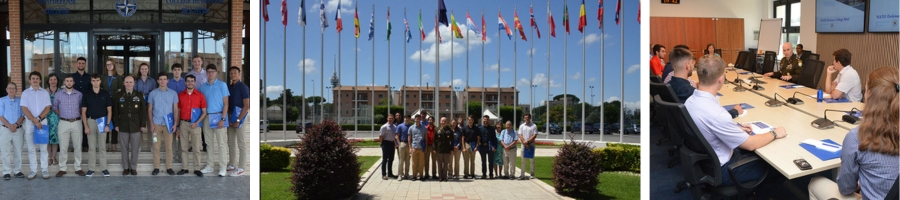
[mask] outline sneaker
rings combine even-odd
[[[225,171],[229,172],[232,172],[236,170],[237,169],[233,166],[229,166],[225,169],[228,169]]]
[[[199,177],[203,177],[203,173],[201,171],[197,170],[196,171],[195,169],[194,174]]]
[[[11,179],[11,175],[9,174],[4,174],[3,177],[4,180],[10,180]]]
[[[32,180],[36,177],[37,173],[38,172],[32,172],[28,175],[27,179],[30,180]]]
[[[87,177],[92,177],[92,176],[94,173],[95,172],[91,170],[87,170],[89,171],[84,175]]]
[[[42,171],[42,178],[45,179],[49,179],[50,177],[50,175],[48,171]]]
[[[225,177],[226,175],[226,171],[225,169],[221,169],[218,174],[219,177]]]
[[[79,176],[85,176],[85,172],[81,170],[79,170],[74,173],[77,174]]]
[[[397,179],[397,181],[402,181],[403,180],[402,176],[398,176]]]
[[[389,178],[386,176],[382,176],[382,180],[386,180]]]
[[[67,172],[65,171],[59,171],[56,175],[56,177],[60,177],[64,176]]]
[[[200,172],[204,174],[211,173],[213,171],[213,167],[211,165],[207,165],[207,166],[200,170]]]
[[[158,175],[159,171],[159,169],[154,169],[151,174],[155,176],[156,175]]]
[[[19,178],[23,178],[27,177],[21,172],[19,172],[15,174],[14,177]]]
[[[111,174],[107,171],[109,170],[103,170],[102,173],[104,177],[109,177],[110,175]]]
[[[189,171],[184,169],[180,170],[178,173],[177,171],[177,175],[183,175],[189,173]]]
[[[235,176],[239,176],[243,175],[244,171],[244,169],[242,168],[237,168],[235,171]]]
[[[170,168],[171,169],[167,169],[167,174],[171,176],[171,175],[175,175],[175,174],[174,170]]]

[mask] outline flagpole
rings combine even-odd
[[[406,108],[406,104],[407,100],[405,98],[407,82],[407,78],[406,74],[407,70],[407,64],[405,56],[407,52],[407,41],[404,41],[404,57],[403,62],[404,70],[404,80],[403,84],[401,88],[402,92],[400,99],[404,100],[403,101],[402,105],[403,107],[403,111],[402,115],[407,115],[404,113],[409,111]],[[408,34],[406,35],[411,37],[411,33],[409,32],[407,19],[406,14],[406,7],[404,7],[404,19],[407,33]],[[401,120],[402,116],[401,115],[401,119],[394,119],[397,120]],[[407,122],[402,122],[405,123]]]
[[[518,93],[516,81],[517,81],[517,40],[514,40],[514,82],[513,86],[514,98],[514,105],[513,109],[514,113],[513,118],[513,124],[514,126],[519,123],[517,123],[518,117],[517,119],[518,98]],[[517,7],[518,6],[514,5],[514,17],[517,17]],[[517,27],[521,24],[520,20],[519,23],[515,25],[514,29],[518,29],[520,27]],[[522,34],[520,32],[516,31],[513,32],[518,32],[515,34]]]
[[[550,100],[550,86],[551,88],[550,81],[550,56],[549,54],[551,53],[550,46],[550,41],[552,36],[551,34],[551,37],[548,37],[547,43],[548,47],[547,52],[548,50],[547,63],[547,98],[545,101],[546,114],[545,112],[546,119],[545,126],[545,130],[547,133],[545,137],[545,139],[549,139],[550,131],[549,122],[550,124],[550,104],[549,106]],[[549,10],[550,4],[550,0],[548,0],[548,19],[549,21],[551,15],[552,15]],[[555,31],[555,27],[550,27],[550,32],[552,33]]]
[[[342,90],[338,87],[341,85],[340,82],[342,74],[341,71],[342,66],[341,65],[341,33],[339,30],[337,33],[338,42],[337,65],[337,69],[338,81],[337,86],[333,87],[333,89],[340,91]],[[343,123],[341,119],[342,109],[341,103],[342,95],[338,94],[337,104],[333,104],[333,107],[337,107],[337,123],[339,126]],[[337,27],[338,25],[342,26],[342,24],[336,24],[340,22],[336,21],[335,20],[336,25],[334,26]],[[338,10],[337,13],[340,13],[340,10]],[[340,1],[338,1],[338,4],[340,4]]]
[[[451,73],[451,79],[449,86],[451,90],[450,109],[450,116],[451,122],[454,118],[455,119],[453,114],[455,105],[452,96],[454,95],[453,92],[453,82],[454,74],[453,70],[455,66],[454,61],[454,50],[455,30],[452,28],[455,24],[456,26],[455,22],[452,22],[451,29],[451,67],[450,65]],[[451,16],[452,14],[453,10],[452,12],[451,10]],[[455,17],[454,16],[454,21],[455,21]]]
[[[620,60],[621,64],[620,69],[621,74],[620,79],[622,82],[620,85],[620,92],[621,96],[620,107],[620,125],[619,129],[620,133],[620,138],[619,142],[622,142],[624,133],[624,126],[625,128],[624,119],[624,111],[625,107],[624,88],[624,53],[620,53],[621,58]],[[621,52],[624,52],[624,15],[625,17],[624,11],[625,9],[620,8],[622,15],[622,27],[620,32],[621,40],[620,44]],[[624,7],[624,5],[621,6]]]
[[[369,115],[371,120],[369,124],[370,124],[370,137],[374,139],[374,125],[375,127],[374,118],[374,108],[375,104],[374,99],[375,93],[374,95],[375,80],[374,76],[375,70],[375,39],[372,39],[372,72],[371,77],[372,75],[372,81],[370,97],[371,104],[370,105],[370,112],[367,114]],[[373,15],[373,19],[375,10],[374,5],[373,3],[373,11],[372,9]],[[374,25],[374,18],[372,22]]]
[[[324,81],[324,28],[321,33],[320,45],[320,58],[321,64],[320,77],[321,93],[322,95],[320,96],[323,101],[321,102],[320,107],[320,113],[321,119],[320,123],[324,122],[324,101],[325,103],[324,94],[324,88],[325,90]]]
[[[581,75],[582,85],[582,96],[586,99],[586,98],[585,88],[586,84],[585,61],[585,55],[586,43],[585,38],[586,32],[582,32],[582,71]],[[582,111],[581,115],[582,114],[581,118],[582,128],[581,133],[582,131],[582,140],[584,140],[586,120],[585,115],[585,106],[586,106],[585,102],[586,100],[582,100],[582,107],[581,105]],[[580,15],[579,18],[581,17]]]
[[[433,96],[434,96],[433,102],[435,115],[433,115],[437,120],[440,115],[439,102],[439,94],[440,66],[439,68],[440,62],[440,43],[436,43],[435,66],[435,77],[436,79],[435,84],[435,88]],[[435,16],[438,20],[435,27],[435,38],[439,37],[439,14],[439,9],[438,9]],[[438,122],[440,121],[435,121]]]
[[[563,127],[564,131],[563,132],[563,138],[565,141],[567,135],[565,130],[567,127],[567,105],[568,103],[567,84],[568,79],[567,74],[567,42],[568,30],[564,37],[564,87],[563,98],[564,102],[563,103],[564,107],[563,114],[563,122],[564,120]],[[564,19],[568,20],[568,14],[566,11],[564,14]],[[568,22],[564,20],[564,25],[568,28]],[[564,1],[564,5],[566,10],[567,10],[567,5],[566,1]]]
[[[467,119],[469,115],[468,102],[470,100],[467,93],[469,89],[469,42],[470,38],[469,31],[468,32],[467,30],[465,40],[466,38],[466,85],[464,90],[466,91],[463,96],[467,101],[463,103],[463,108],[465,111],[465,116],[462,117]],[[468,9],[466,10],[467,18],[467,24],[469,19],[470,21],[470,17],[468,14]]]
[[[284,44],[283,45],[283,87],[283,93],[282,95],[283,105],[282,109],[283,113],[283,119],[284,119],[282,123],[283,135],[283,140],[287,139],[286,138],[286,125],[288,125],[286,112],[288,108],[287,99],[292,97],[288,97],[286,91],[287,91],[286,78],[286,71],[287,67],[286,62],[286,26],[285,24],[283,31]]]
[[[532,109],[534,107],[533,100],[533,87],[534,89],[533,82],[533,58],[534,50],[533,46],[534,38],[534,28],[533,26],[530,35],[532,39],[530,43],[529,51],[531,52],[529,58],[530,59],[529,66],[530,70],[529,75],[529,86],[528,86],[530,90],[529,93],[530,99],[530,103],[529,114],[533,114]],[[531,11],[533,15],[533,4],[533,2],[532,4]],[[532,15],[532,21],[534,17]]]
[[[502,39],[498,39],[498,52],[497,56],[498,60],[497,66],[498,64],[497,70],[498,74],[497,79],[498,82],[497,87],[498,91],[497,102],[497,107],[498,123],[500,123],[502,119],[499,117],[501,116],[500,111],[500,103],[499,101],[501,93],[501,87],[500,83],[501,75],[501,68],[502,68],[500,64],[501,56],[501,46]],[[498,6],[498,13],[500,12],[500,8]]]
[[[601,56],[601,60],[600,64],[601,68],[601,83],[600,85],[601,101],[599,104],[601,116],[600,125],[600,141],[603,142],[603,137],[605,133],[605,128],[604,124],[605,124],[604,118],[605,118],[603,98],[604,98],[605,69],[605,44],[604,46],[605,40],[604,35],[606,30],[603,28],[602,17],[601,15],[601,22],[600,26],[601,32],[600,37],[601,45],[600,52]]]
[[[479,111],[483,112],[479,115],[484,115],[484,111],[486,107],[485,102],[485,89],[486,91],[485,83],[485,79],[484,74],[486,73],[481,72],[482,76],[481,81],[482,79],[481,87],[482,85],[481,92],[481,108]],[[482,41],[482,60],[481,58],[482,64],[482,69],[486,68],[485,67],[485,57],[484,53],[485,47],[485,39],[483,38]],[[486,26],[484,20],[482,20],[482,27],[483,25],[482,31],[486,31]],[[484,19],[484,9],[482,9],[482,19]],[[486,34],[482,34],[485,36],[482,36],[486,38]],[[499,40],[499,35],[498,37],[498,42]],[[485,33],[487,32],[482,32]]]
[[[267,93],[265,87],[267,87],[267,61],[266,63],[267,55],[266,46],[267,40],[266,21],[262,25],[264,34],[262,38],[263,38],[263,48],[262,48],[265,53],[263,53],[263,83],[264,87],[263,92],[263,99],[261,99],[263,102],[263,117],[261,117],[266,123],[261,124],[267,126],[268,126],[267,103],[268,102],[267,97]],[[303,117],[302,117],[305,112],[305,99],[303,99],[304,104],[302,113],[301,114],[301,124],[303,124]],[[305,85],[305,62],[304,64],[302,73],[303,75],[302,80]],[[268,131],[264,131],[264,135],[267,137],[263,137],[263,141],[267,142]],[[304,85],[303,90],[304,97],[306,97],[305,91],[305,87]],[[264,130],[268,130],[268,127],[264,127],[263,126]],[[268,5],[262,4],[260,6],[266,6]],[[304,52],[304,60],[305,58],[305,50]],[[305,31],[304,33],[304,39],[305,37]]]
[[[423,67],[422,62],[423,57],[422,44],[425,38],[421,38],[419,47],[420,47],[419,55],[419,73],[420,71],[419,80],[419,85],[418,90],[419,88],[419,95],[418,93],[419,99],[419,106],[420,110],[425,106],[423,105],[422,104],[422,98],[423,100],[422,93],[422,85],[421,87],[423,74],[422,71]],[[424,30],[422,26],[421,28],[421,14],[422,10],[420,9],[419,17],[420,27],[420,35],[424,36]],[[414,123],[418,123],[420,122],[416,122]]]
[[[354,122],[354,137],[359,138],[358,131],[358,125],[359,119],[358,112],[359,114],[358,97],[358,76],[359,72],[358,67],[358,53],[359,55],[358,46],[358,42],[359,38],[356,36],[355,43],[355,68],[354,72],[355,76],[354,87],[354,96],[351,100],[354,106],[352,110],[354,113],[353,124]],[[354,27],[358,20],[358,3],[354,13]],[[359,28],[355,27],[359,32],[361,32],[361,27]],[[355,33],[358,35],[359,33]]]
[[[387,106],[387,112],[385,116],[384,115],[386,121],[386,119],[388,118],[386,117],[391,115],[390,109],[391,103],[391,94],[392,90],[390,86],[391,84],[391,72],[390,51],[391,50],[390,45],[390,34],[387,35],[388,50],[387,63],[388,67],[388,71],[387,90],[388,88],[387,97],[388,101]],[[390,8],[389,5],[387,9],[388,11],[388,24],[390,24],[390,14],[389,16],[390,10],[389,12]],[[389,31],[391,27],[386,27]],[[373,74],[374,76],[374,72],[373,70]]]

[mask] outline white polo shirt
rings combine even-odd
[[[691,116],[693,121],[717,155],[720,165],[724,166],[730,159],[734,149],[746,141],[749,137],[732,118],[728,111],[722,107],[715,95],[701,90],[695,90],[693,95],[687,99],[684,105]]]
[[[849,65],[843,68],[835,79],[834,84],[836,85],[835,89],[843,92],[846,98],[852,101],[858,102],[862,100],[861,87],[860,78],[857,71]]]
[[[532,136],[537,134],[537,129],[534,123],[525,123],[519,126],[518,133],[522,135],[522,139],[527,142]]]
[[[22,93],[21,99],[20,106],[25,106],[29,110],[33,117],[38,117],[45,108],[51,105],[49,93],[46,89],[41,88],[35,89],[32,87],[27,87]]]

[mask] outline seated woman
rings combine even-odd
[[[897,128],[900,112],[900,81],[897,67],[883,67],[875,70],[868,76],[865,95],[866,105],[862,113],[863,119],[858,127],[851,130],[845,137],[841,154],[841,164],[836,186],[840,194],[835,194],[834,183],[827,179],[819,177],[813,178],[809,186],[811,198],[819,199],[840,198],[854,198],[854,192],[859,192],[863,199],[884,199],[886,194],[894,184],[900,170],[900,146],[898,142],[899,132]]]
[[[721,55],[717,53],[715,53],[715,45],[711,43],[709,43],[704,50],[704,56],[713,56],[713,55],[717,57],[721,57]]]

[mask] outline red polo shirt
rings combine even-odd
[[[207,108],[207,103],[204,96],[200,91],[195,88],[192,93],[188,93],[187,89],[177,95],[179,99],[178,105],[180,112],[180,120],[191,120],[191,110],[194,108]]]
[[[427,125],[427,133],[426,140],[426,144],[430,146],[431,145],[433,144],[435,133],[435,127],[431,124],[430,123],[428,127]]]

